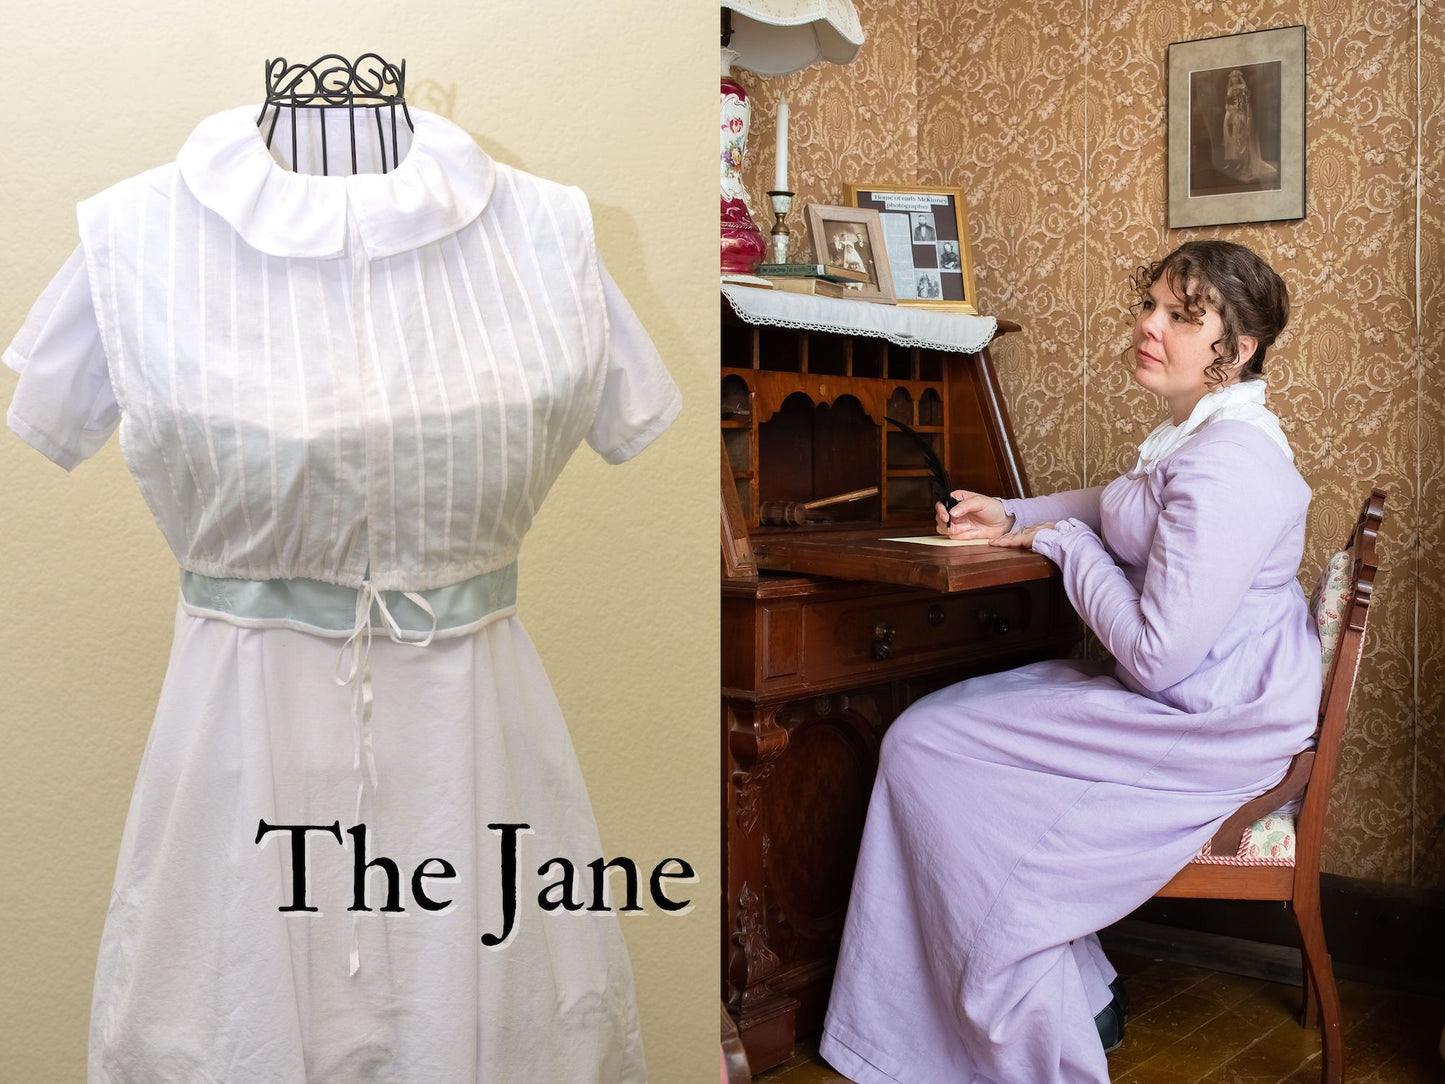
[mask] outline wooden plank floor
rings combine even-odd
[[[1113,952],[1110,958],[1127,982],[1131,1005],[1124,1044],[1108,1057],[1113,1084],[1318,1084],[1320,1044],[1317,1031],[1306,1031],[1295,1021],[1300,996],[1296,987]],[[1445,999],[1403,993],[1354,981],[1339,984],[1344,1014],[1347,1084],[1443,1084],[1445,1072],[1439,1049],[1441,1030],[1445,1023]],[[796,1057],[755,1079],[772,1084],[849,1084],[818,1058],[815,1041],[800,1044]]]

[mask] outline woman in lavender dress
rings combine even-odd
[[[1108,485],[1031,499],[1002,500],[963,491],[950,515],[938,506],[941,533],[1031,549],[1058,564],[1071,604],[1114,658],[1109,664],[1059,659],[965,681],[921,698],[897,719],[882,744],[821,1050],[828,1062],[859,1084],[1091,1084],[1108,1080],[1105,1050],[1123,1031],[1119,985],[1095,933],[1135,909],[1171,878],[1241,803],[1272,786],[1311,737],[1321,689],[1318,637],[1297,579],[1309,496],[1275,416],[1265,408],[1261,363],[1288,316],[1288,290],[1254,252],[1225,241],[1190,242],[1135,275],[1139,304],[1130,357],[1137,382],[1159,396],[1171,416],[1143,442],[1136,467]]]

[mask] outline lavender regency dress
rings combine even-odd
[[[1210,394],[1182,426],[1162,425],[1141,448],[1140,464],[1106,486],[1004,503],[1019,527],[1056,521],[1037,534],[1032,548],[1057,563],[1074,607],[1113,656],[1112,664],[1057,659],[960,682],[918,700],[893,723],[882,744],[821,1050],[828,1062],[858,1084],[1082,1084],[1109,1080],[1106,1061],[1092,1017],[1108,1005],[1113,971],[1095,934],[1145,902],[1193,856],[1233,810],[1280,779],[1291,756],[1310,742],[1321,690],[1319,640],[1297,577],[1310,495],[1256,383]]]

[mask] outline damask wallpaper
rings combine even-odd
[[[1325,869],[1389,883],[1445,888],[1445,481],[1441,474],[1445,347],[1445,211],[1445,17],[1441,0],[1196,0],[1192,3],[1083,0],[855,0],[869,40],[850,66],[818,65],[785,78],[739,74],[754,100],[751,152],[745,168],[755,212],[768,206],[776,102],[791,102],[790,158],[797,204],[839,203],[846,182],[888,181],[957,185],[966,191],[981,310],[1024,325],[993,349],[1035,492],[1103,483],[1129,467],[1134,447],[1160,419],[1156,400],[1135,385],[1122,354],[1129,342],[1126,282],[1132,268],[1193,237],[1225,237],[1257,249],[1291,285],[1293,316],[1266,361],[1271,407],[1279,414],[1313,494],[1303,578],[1308,582],[1345,535],[1372,482],[1389,491],[1382,569],[1326,840]],[[1297,24],[1308,27],[1307,216],[1300,221],[1171,231],[1166,228],[1166,53],[1170,42]]]

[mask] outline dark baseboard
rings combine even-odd
[[[1445,994],[1445,893],[1405,888],[1328,874],[1321,877],[1321,907],[1329,949],[1337,977],[1431,994]],[[1267,979],[1296,983],[1300,981],[1299,944],[1292,917],[1281,902],[1155,898],[1101,935],[1106,947]]]

